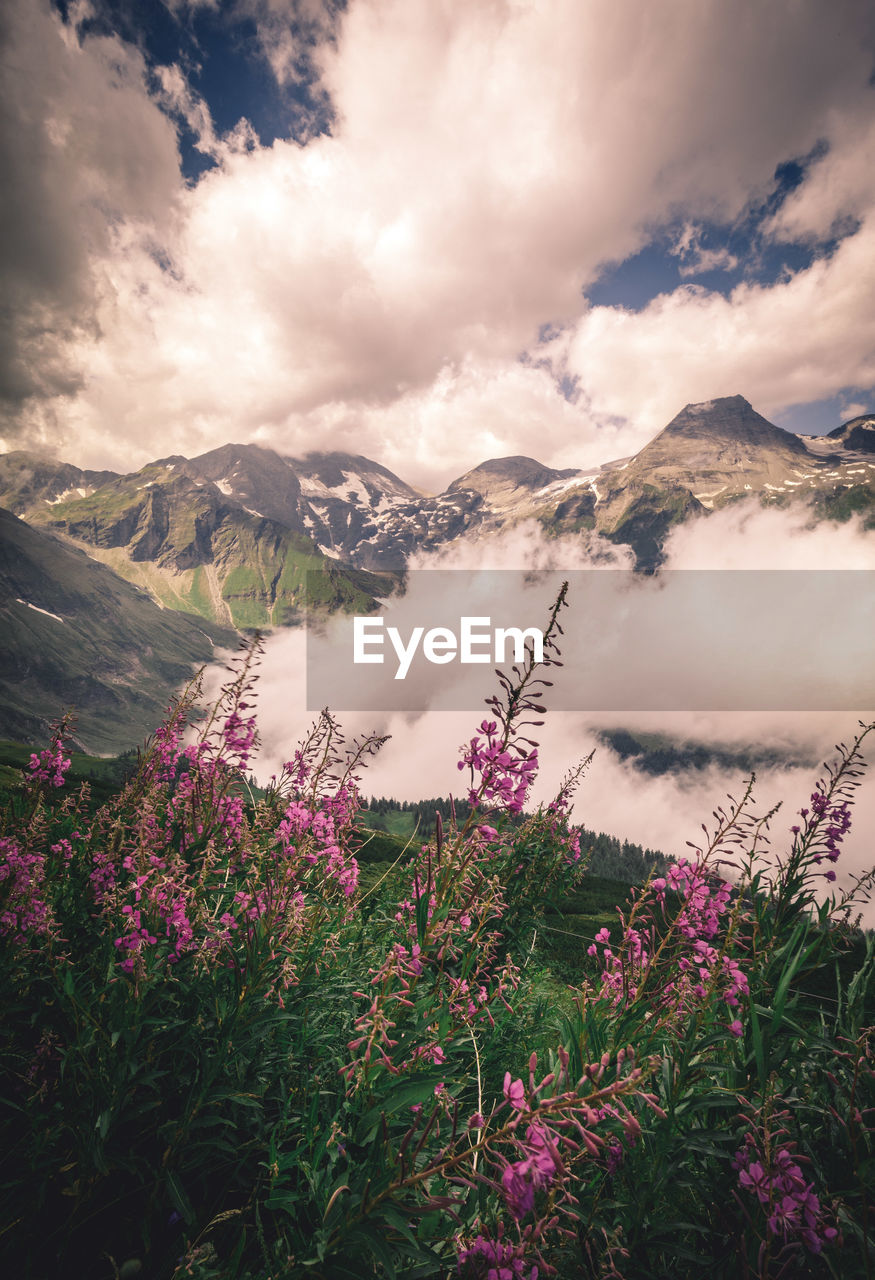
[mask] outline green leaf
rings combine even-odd
[[[779,979],[772,1002],[772,1010],[771,1027],[773,1032],[779,1028],[783,1019],[783,1013],[790,985],[804,958],[816,943],[806,947],[803,943],[787,961]],[[807,922],[801,922],[794,931],[785,949],[788,954],[797,946],[797,940],[804,935],[807,929]]]
[[[409,1223],[397,1206],[390,1202],[385,1202],[380,1209],[380,1214],[384,1221],[411,1243],[416,1248],[417,1242],[411,1230]]]
[[[756,1005],[751,997],[749,997],[749,1022],[759,1083],[761,1090],[765,1090],[767,1079],[765,1049]]]
[[[417,940],[420,946],[424,943],[426,928],[428,921],[429,896],[424,887],[416,903],[415,914],[415,919],[417,934]]]
[[[168,1172],[166,1176],[166,1183],[170,1198],[175,1208],[180,1214],[187,1225],[191,1225],[195,1217],[193,1208],[176,1173]]]
[[[392,1115],[434,1096],[434,1089],[437,1084],[443,1082],[448,1083],[446,1076],[435,1072],[431,1072],[412,1080],[398,1084],[393,1084],[389,1096],[382,1102],[371,1108],[360,1120],[357,1133],[357,1141],[365,1144],[370,1141],[383,1115]]]
[[[343,1256],[332,1261],[331,1275],[354,1276],[356,1280],[360,1280],[365,1273],[362,1265],[362,1260],[370,1254],[381,1264],[390,1280],[394,1280],[397,1275],[394,1259],[381,1234],[377,1229],[364,1226],[359,1226],[346,1233],[343,1242]],[[353,1259],[358,1264],[356,1272],[346,1272],[347,1259]]]

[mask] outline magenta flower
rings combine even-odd
[[[508,1166],[502,1175],[502,1187],[507,1205],[511,1213],[518,1221],[534,1209],[535,1180],[532,1178],[531,1161],[522,1161]]]
[[[520,1111],[525,1107],[525,1092],[522,1080],[520,1078],[512,1082],[509,1070],[505,1075],[503,1087],[504,1096],[513,1109]]]

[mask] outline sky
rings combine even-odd
[[[491,457],[524,453],[554,467],[588,467],[635,453],[686,404],[739,393],[779,426],[815,435],[875,406],[875,6],[857,0],[389,0],[4,0],[0,27],[0,451],[27,447],[82,466],[128,471],[175,452],[191,457],[229,441],[259,443],[291,455],[332,448],[367,455],[429,492]],[[669,550],[672,567],[776,567],[872,567],[872,537],[856,522],[810,530],[791,513],[735,509],[680,528]],[[677,854],[738,777],[724,772],[646,780],[601,748],[576,816],[589,825]],[[784,745],[790,765],[761,780],[764,802],[804,803],[828,744],[854,734],[854,715],[738,716],[659,718],[659,728],[697,740]],[[457,785],[456,748],[471,731],[471,715],[425,711],[425,717],[353,717],[348,728],[392,733],[367,788],[413,799]],[[302,727],[302,633],[271,636],[261,695],[266,765],[282,760]],[[545,728],[544,795],[602,726],[597,718],[558,713]],[[864,867],[875,838],[875,783],[867,783],[851,866]],[[521,545],[517,532],[503,549],[504,565],[540,563],[547,544]],[[584,549],[557,541],[548,552],[579,568]]]
[[[34,448],[83,466],[132,470],[159,456],[197,454],[231,440],[265,444],[288,454],[335,448],[368,455],[431,492],[488,457],[522,453],[554,466],[589,466],[636,452],[687,403],[738,393],[786,429],[818,434],[875,405],[875,12],[869,0],[663,0],[242,0],[7,0],[0,18],[0,173],[0,449]]]

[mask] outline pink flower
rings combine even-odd
[[[534,1208],[535,1183],[530,1174],[530,1162],[522,1161],[507,1167],[502,1174],[502,1186],[506,1202],[511,1213],[518,1221]]]
[[[555,1151],[555,1147],[543,1126],[537,1125],[529,1125],[526,1134],[526,1146],[531,1154],[530,1158],[539,1176],[546,1181],[551,1180],[560,1170],[560,1165]]]
[[[522,1080],[520,1078],[512,1082],[509,1070],[505,1075],[503,1088],[504,1096],[514,1110],[521,1111],[525,1105],[525,1092]]]

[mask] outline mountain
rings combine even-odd
[[[639,569],[658,566],[667,534],[676,524],[748,497],[772,506],[805,501],[816,518],[844,519],[856,512],[875,525],[875,417],[857,417],[824,437],[799,437],[771,423],[739,395],[686,406],[636,455],[587,469],[552,469],[525,455],[490,459],[455,479],[437,496],[424,495],[383,466],[360,455],[336,452],[293,457],[263,446],[228,444],[192,459],[175,456],[157,461],[129,476],[86,471],[19,453],[0,456],[0,500],[32,523],[60,533],[169,606],[238,627],[289,625],[300,620],[306,570],[325,567],[325,607],[368,608],[368,600],[388,594],[411,556],[536,519],[548,535],[583,533],[632,548]]]
[[[304,530],[306,507],[300,507],[300,486],[293,472],[271,451],[252,446],[228,446],[190,462],[183,458],[162,459],[128,476],[110,475],[104,484],[68,488],[50,498],[61,479],[25,489],[17,478],[28,471],[28,458],[20,453],[0,457],[0,499],[33,524],[61,534],[152,595],[157,602],[238,629],[292,624],[302,619],[308,570],[324,571],[317,580],[323,607],[370,609],[374,593],[386,595],[393,585],[326,558]],[[271,513],[247,505],[256,501]]]
[[[774,425],[756,411],[744,397],[738,395],[685,406],[676,416],[634,459],[636,465],[649,468],[654,479],[658,477],[661,468],[685,472],[688,476],[702,478],[713,472],[757,475],[779,463],[790,464],[808,453],[802,438]]]
[[[142,741],[159,723],[173,693],[191,677],[195,667],[213,660],[215,644],[235,648],[237,633],[174,610],[159,608],[147,595],[57,536],[31,527],[5,509],[0,509],[0,737],[31,742],[47,741],[49,723],[72,705],[77,713],[76,741],[82,749],[98,754],[117,753]]]
[[[45,739],[49,722],[71,703],[79,708],[78,742],[93,752],[117,752],[154,729],[174,689],[212,655],[213,643],[233,646],[240,629],[294,625],[302,621],[309,570],[317,570],[308,601],[323,609],[368,612],[394,590],[410,556],[536,520],[548,536],[575,534],[631,548],[639,569],[659,566],[666,537],[674,525],[747,498],[768,505],[806,504],[812,521],[860,516],[875,529],[875,415],[857,416],[821,437],[796,436],[770,423],[739,395],[686,406],[637,455],[590,468],[556,470],[526,455],[489,459],[452,481],[440,495],[425,495],[378,463],[359,455],[337,452],[293,456],[261,446],[229,443],[192,459],[177,455],[155,461],[131,474],[89,470],[20,451],[0,455],[0,505],[0,560],[0,736],[30,741]]]
[[[594,526],[613,541],[633,547],[639,567],[654,568],[660,561],[662,545],[670,529],[687,518],[753,492],[764,493],[809,458],[802,439],[778,428],[756,413],[743,397],[735,396],[687,406],[647,445],[628,462],[608,473],[599,492]]]
[[[741,395],[688,405],[634,457],[607,465],[587,485],[594,501],[588,510],[583,489],[570,485],[562,503],[539,518],[554,532],[568,532],[580,527],[591,528],[612,541],[633,548],[638,568],[652,569],[660,563],[665,538],[674,524],[747,498],[772,506],[802,501],[809,504],[813,518],[843,519],[858,510],[875,526],[875,462],[867,461],[859,440],[869,441],[865,419],[857,419],[825,437],[802,437],[781,429],[756,412]]]
[[[305,520],[306,509],[302,503],[301,486],[296,474],[274,450],[257,446],[227,444],[191,460],[176,456],[163,460],[164,467],[171,468],[200,486],[208,483],[215,485],[221,495],[229,498],[252,516],[272,520],[300,534],[306,535]]]
[[[479,493],[494,511],[513,507],[531,497],[554,489],[558,492],[568,487],[568,482],[582,480],[584,473],[576,469],[556,470],[546,467],[534,459],[522,455],[488,460],[451,483],[446,492],[451,493],[467,490]]]
[[[422,496],[421,492],[401,480],[385,467],[362,456],[338,452],[325,453],[311,452],[301,458],[290,457],[285,460],[299,477],[304,491],[311,499],[326,498],[379,505],[381,499],[416,499]]]
[[[875,453],[875,416],[869,415],[862,415],[851,420],[828,433],[827,439],[839,442],[846,449],[851,449],[866,453]]]
[[[0,488],[2,488],[4,504],[11,510],[29,510],[40,504],[53,504],[73,496],[85,497],[118,476],[112,471],[88,471],[72,465],[47,459],[35,454],[22,451],[14,451],[0,456]]]

